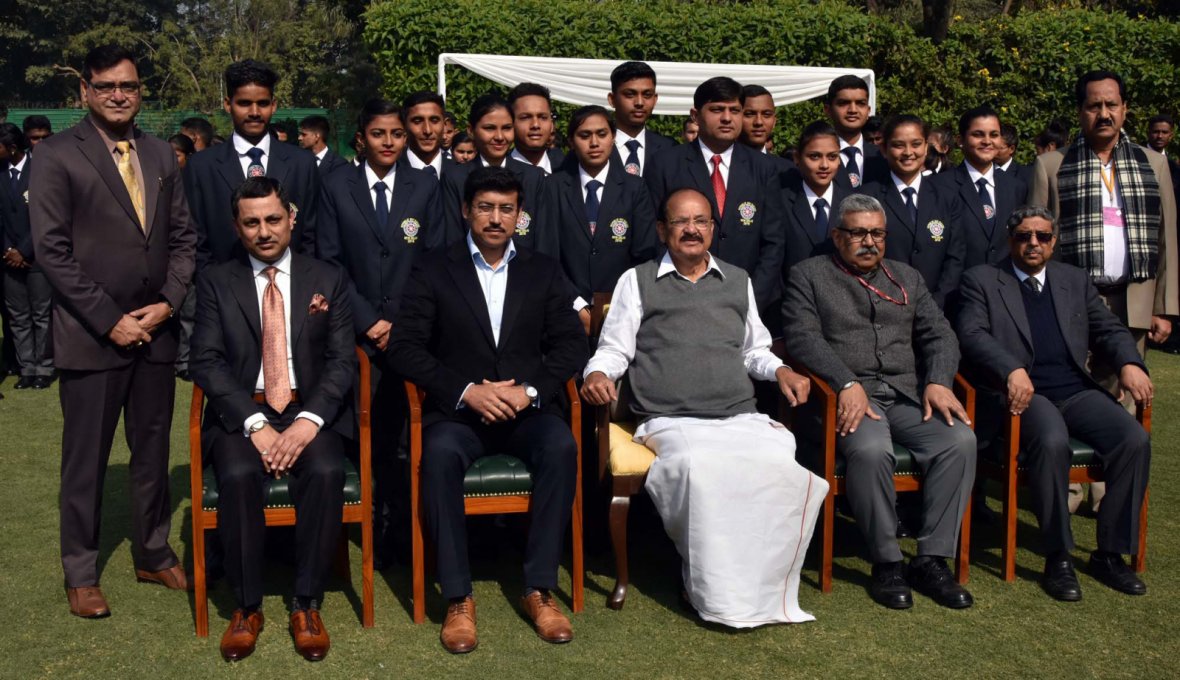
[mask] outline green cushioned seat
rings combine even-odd
[[[288,476],[284,476],[279,479],[268,478],[266,484],[266,508],[293,508],[294,504],[290,494]],[[346,505],[358,505],[361,501],[361,488],[359,474],[353,462],[345,458],[344,501]],[[202,507],[207,511],[213,511],[217,510],[219,494],[216,476],[211,466],[204,471],[203,478],[204,487],[203,492]]]
[[[479,458],[467,469],[464,480],[464,494],[468,497],[481,497],[515,495],[529,493],[532,486],[531,474],[524,462],[520,459],[512,456],[499,454]]]
[[[1072,452],[1071,467],[1086,467],[1098,463],[1093,447],[1077,439],[1069,438],[1069,445]],[[1001,446],[989,446],[986,452],[994,462],[999,462],[1002,456],[1007,456],[1006,444]],[[1024,453],[1020,452],[1017,459],[1021,469],[1025,469],[1024,458]],[[1001,440],[1000,444],[1005,444]]]
[[[912,453],[904,447],[894,442],[893,449],[896,460],[894,474],[907,475],[914,475],[918,473]],[[844,477],[846,470],[846,459],[837,453],[835,477]]]

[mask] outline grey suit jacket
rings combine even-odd
[[[1131,328],[1149,329],[1152,315],[1180,315],[1180,287],[1176,279],[1180,266],[1177,257],[1177,209],[1175,193],[1167,190],[1172,181],[1166,158],[1147,147],[1142,147],[1159,181],[1162,217],[1159,246],[1159,261],[1156,279],[1129,284],[1126,291],[1127,323]],[[1063,151],[1054,151],[1040,155],[1034,164],[1032,185],[1029,191],[1028,203],[1048,208],[1055,215],[1059,215],[1058,173],[1064,158]],[[1070,225],[1062,225],[1064,230]]]
[[[1020,285],[1009,258],[996,263],[977,266],[968,271],[961,283],[961,310],[956,321],[962,354],[971,374],[978,383],[1001,390],[1005,388],[1008,375],[1015,370],[1031,368],[1036,354]],[[1117,317],[1107,309],[1085,271],[1072,265],[1051,261],[1047,264],[1046,281],[1052,293],[1057,321],[1068,347],[1071,360],[1093,388],[1105,391],[1091,376],[1086,367],[1090,348],[1117,368],[1130,363],[1144,367],[1132,335]]]
[[[196,235],[192,226],[180,172],[170,144],[136,129],[133,135],[144,181],[146,232],[142,228],[114,159],[88,116],[73,127],[39,143],[30,177],[29,210],[36,258],[55,292],[52,319],[54,362],[58,368],[72,370],[105,370],[127,365],[141,355],[151,362],[170,363],[175,360],[178,341],[178,320],[170,318],[155,331],[152,342],[135,349],[122,349],[108,340],[107,334],[127,312],[164,300],[179,310],[194,271]]]
[[[960,358],[956,337],[917,270],[893,259],[882,261],[908,294],[908,304],[897,305],[862,287],[857,278],[840,270],[832,256],[818,255],[792,267],[782,308],[785,348],[791,359],[802,364],[825,380],[835,390],[852,380],[859,380],[869,395],[883,382],[916,403],[921,404],[924,386],[933,383],[951,388]],[[895,299],[902,300],[901,291],[879,270],[871,283]]]

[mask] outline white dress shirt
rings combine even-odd
[[[713,157],[718,155],[721,157],[720,172],[726,187],[728,190],[728,181],[732,158],[734,145],[730,145],[726,150],[718,154],[709,149],[698,137],[697,143],[705,161],[707,176],[711,178],[713,173]]]
[[[407,160],[412,168],[418,169],[422,169],[428,166],[434,167],[437,178],[441,179],[443,166],[443,158],[444,154],[441,151],[436,154],[434,159],[429,163],[427,163],[417,156],[413,150],[407,148],[406,153]]]
[[[319,166],[326,156],[329,150],[330,149],[326,146],[318,152],[313,155],[315,155],[317,167]]]
[[[830,182],[825,192],[821,197],[815,193],[806,182],[803,182],[804,193],[811,211],[812,218],[815,219],[817,211],[815,205],[816,199],[823,198],[827,203],[826,209],[830,221],[832,216],[834,207],[833,203],[834,199],[834,182]]]
[[[1101,284],[1117,284],[1126,281],[1129,274],[1129,262],[1127,258],[1127,236],[1125,226],[1125,217],[1116,177],[1114,175],[1115,167],[1111,162],[1102,166],[1101,172],[1111,179],[1114,190],[1113,195],[1104,184],[1100,188],[1104,213],[1103,228],[1103,249],[1104,257],[1103,276],[1095,281]],[[1112,223],[1105,218],[1107,209],[1117,211],[1117,216]]]
[[[1011,168],[1014,162],[1014,158],[1010,158],[1008,162],[998,166],[1000,170],[1005,172],[1009,172],[1009,168]]]
[[[18,180],[24,177],[25,168],[30,154],[26,152],[22,157],[20,161],[15,164],[10,164],[8,171],[8,177],[4,178],[11,182],[12,180],[12,176],[11,171],[15,169],[18,173]]]
[[[856,162],[863,176],[865,168],[864,137],[862,133],[854,144],[847,143],[841,136],[838,140],[840,149],[840,159],[841,165],[845,165],[848,160],[847,155],[843,153],[844,149],[850,147],[855,147],[859,152],[856,156]]]
[[[239,160],[244,176],[248,177],[248,169],[252,162],[246,152],[253,148],[258,148],[263,151],[263,155],[260,161],[265,171],[269,165],[269,155],[271,144],[271,135],[265,134],[257,145],[253,145],[235,132],[231,136],[231,141],[235,150],[239,156]]]
[[[913,188],[915,192],[913,199],[915,206],[919,205],[920,191],[920,187],[923,180],[923,173],[916,175],[911,184],[907,184],[892,171],[890,176],[901,198],[903,205],[905,204],[906,198],[903,192],[907,187]]]
[[[498,346],[508,278],[508,272],[510,261],[515,258],[517,252],[513,241],[509,239],[507,249],[499,263],[493,268],[484,258],[468,232],[466,240],[487,309],[494,340]],[[456,406],[457,409],[464,408],[463,397],[474,383],[469,383],[464,389]]]
[[[631,268],[621,276],[613,292],[610,311],[605,320],[596,351],[584,370],[585,377],[598,370],[612,380],[618,380],[630,366],[636,354],[636,339],[643,314],[643,310],[635,268]],[[749,376],[757,380],[776,381],[775,371],[785,364],[770,350],[772,337],[758,316],[756,301],[751,283],[747,283],[748,308],[746,314],[743,350],[744,365]],[[665,252],[657,271],[657,279],[670,274],[688,281],[676,269],[669,254]],[[710,254],[706,277],[713,272],[724,278],[723,274]]]
[[[291,390],[297,389],[297,382],[293,362],[293,347],[291,332],[291,267],[292,259],[291,252],[288,248],[274,264],[268,264],[249,255],[256,290],[260,319],[262,318],[264,294],[270,278],[263,272],[267,267],[273,266],[278,270],[274,280],[283,299],[286,340],[288,374]],[[248,436],[249,429],[254,423],[267,419],[261,411],[246,418],[243,425],[243,432]],[[322,428],[324,422],[321,417],[308,411],[300,411],[296,418],[306,418]],[[255,386],[255,392],[265,392],[264,370],[261,364]]]
[[[481,155],[478,155],[478,159],[482,167],[507,167],[506,161],[507,157],[498,165],[493,166],[489,161]]]
[[[1043,292],[1046,282],[1047,267],[1043,267],[1038,273],[1031,276],[1039,282],[1039,290]],[[1026,273],[1019,268],[1013,265],[1013,270],[1018,280],[1022,285],[1030,276],[1030,275]]]
[[[638,141],[640,145],[636,151],[637,156],[640,164],[640,173],[641,177],[647,167],[646,160],[646,128],[642,128],[636,137],[632,137],[621,129],[617,129],[615,140],[616,148],[620,155],[621,159],[625,164],[630,153],[630,149],[627,148],[626,143],[633,140]]]
[[[986,173],[981,173],[976,169],[970,163],[966,163],[967,170],[972,183],[978,194],[978,182],[982,177],[986,182],[986,190],[990,198],[992,207],[995,207],[996,203],[995,186],[995,170],[997,166],[994,164],[990,165]]]
[[[392,198],[395,182],[396,164],[391,168],[384,178],[378,178],[376,174],[366,162],[364,166],[367,185],[374,210],[377,208],[377,192],[373,187],[379,182],[384,183],[387,188],[385,194],[386,208],[391,211],[392,203]]]
[[[542,153],[540,162],[535,164],[522,154],[515,147],[511,152],[510,157],[527,164],[532,165],[542,170],[546,176],[551,175],[553,171],[548,153]]]

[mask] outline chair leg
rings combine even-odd
[[[956,567],[956,580],[961,585],[967,583],[969,578],[970,544],[971,523],[973,499],[969,493],[966,509],[963,516],[960,532],[959,550]]]
[[[414,508],[412,520],[412,585],[413,621],[417,624],[423,623],[425,619],[425,571],[424,542],[422,520],[418,508]]]
[[[372,628],[374,624],[374,554],[372,524],[372,512],[370,508],[363,513],[361,522],[362,536],[362,624],[364,628]]]
[[[629,583],[627,546],[627,525],[630,501],[630,496],[624,495],[617,495],[612,498],[609,513],[609,528],[616,564],[616,581],[613,591],[608,599],[607,606],[612,609],[619,610],[624,605]]]
[[[1145,492],[1140,511],[1139,531],[1138,542],[1138,549],[1134,559],[1134,567],[1135,571],[1141,573],[1146,570],[1146,565],[1147,523],[1148,501],[1150,490],[1148,487]]]
[[[338,544],[335,567],[336,574],[342,581],[349,582],[351,579],[351,574],[349,558],[349,549],[348,524],[342,526]]]
[[[573,612],[578,613],[584,610],[584,573],[583,536],[582,493],[580,482],[576,488],[571,520],[572,524],[572,586]]]
[[[192,523],[192,542],[194,554],[193,582],[194,586],[195,618],[196,635],[203,638],[208,637],[208,607],[206,587],[205,544],[205,531],[203,514],[202,509],[194,507],[200,503],[200,498],[194,504]]]
[[[1013,582],[1015,578],[1015,560],[1018,512],[1017,499],[1017,471],[1014,466],[1010,465],[1006,471],[1005,496],[1003,511],[1004,529],[1004,542],[1002,550],[1003,568],[1002,575],[1005,582]]]
[[[820,576],[821,592],[830,593],[832,589],[832,569],[834,545],[834,530],[835,494],[833,488],[824,502],[823,509],[823,521],[821,547],[821,561]]]

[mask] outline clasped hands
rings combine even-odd
[[[139,308],[123,315],[115,326],[109,331],[108,336],[111,341],[120,347],[127,348],[137,347],[152,341],[151,334],[165,321],[171,316],[171,306],[166,302],[160,302]]]
[[[532,402],[527,396],[525,387],[516,384],[514,379],[495,382],[484,379],[481,384],[472,384],[462,396],[463,403],[480,415],[483,423],[503,422],[515,418],[517,414],[530,406]]]
[[[269,424],[250,435],[251,442],[259,452],[266,472],[278,478],[292,467],[308,444],[315,438],[319,429],[315,423],[306,418],[298,418],[287,428],[280,433]]]

